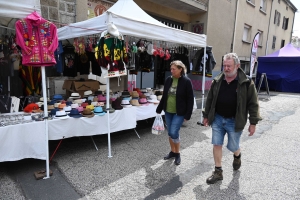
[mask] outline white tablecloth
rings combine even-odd
[[[156,114],[156,109],[158,105],[159,104],[154,104],[152,103],[146,106],[135,106],[136,108],[136,119],[137,121],[142,120],[148,119],[149,118],[156,117],[157,113]],[[161,114],[164,115],[164,111],[163,110]]]
[[[23,124],[13,125],[4,127],[0,127],[0,162],[9,161],[14,161],[23,159],[28,158],[32,158],[46,160],[46,153],[45,126],[45,122],[44,121],[40,122],[35,122]]]
[[[66,138],[78,136],[88,136],[104,134],[108,134],[108,117],[106,113],[104,116],[95,116],[91,118],[82,117],[80,118],[73,118],[54,120],[49,121],[49,140],[59,140],[63,138]],[[132,129],[136,127],[136,110],[134,106],[129,108],[124,108],[121,110],[117,110],[113,113],[109,113],[110,129],[111,133],[119,131],[128,129]]]
[[[33,122],[31,123],[21,124],[3,127],[0,127],[0,162],[20,160],[26,158],[33,158],[45,160],[47,153],[45,147],[46,143],[45,134],[45,122]],[[78,136],[89,136],[103,134],[108,134],[108,119],[107,114],[103,116],[95,116],[92,118],[81,117],[83,118],[72,118],[56,120],[48,120],[49,136],[49,140],[59,140],[63,138],[68,138]],[[117,110],[109,115],[110,127],[110,133],[128,129],[132,129],[136,127],[136,121],[151,118],[156,116],[156,110],[157,104],[150,104],[147,106],[135,106],[128,108],[124,108],[121,110]]]

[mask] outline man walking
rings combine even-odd
[[[247,118],[249,113],[249,120],[250,124],[248,129],[250,137],[255,133],[256,125],[261,118],[259,112],[259,107],[256,89],[254,83],[248,79],[245,73],[239,68],[240,62],[236,53],[229,53],[224,56],[223,65],[223,72],[216,76],[213,81],[207,97],[206,104],[203,114],[203,124],[206,126],[211,125],[212,129],[212,135],[213,153],[215,164],[215,170],[212,174],[206,181],[209,184],[213,184],[220,180],[223,180],[222,159],[222,146],[224,141],[224,137],[227,132],[228,140],[227,147],[233,154],[234,159],[233,162],[233,169],[238,170],[241,165],[241,151],[239,145],[242,132],[247,122]]]

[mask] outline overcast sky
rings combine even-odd
[[[295,7],[296,7],[298,11],[295,14],[294,26],[293,31],[293,36],[297,36],[300,37],[300,0],[290,0]]]

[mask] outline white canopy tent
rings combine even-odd
[[[118,0],[114,5],[101,15],[82,22],[74,23],[58,29],[58,34],[59,40],[61,40],[94,34],[98,34],[107,29],[107,23],[111,22],[116,25],[119,31],[124,35],[163,41],[170,42],[178,44],[183,44],[195,46],[200,47],[206,47],[206,35],[202,35],[193,33],[186,31],[180,30],[173,28],[167,26],[155,19],[142,10],[133,0]]]
[[[12,22],[19,19],[24,18],[28,15],[34,11],[37,11],[38,13],[42,13],[41,12],[40,0],[26,0],[26,2],[23,0],[0,0],[0,25],[3,27],[13,28],[14,30],[15,23],[10,23]]]
[[[112,22],[118,29],[123,35],[132,36],[136,37],[169,42],[171,43],[189,45],[199,47],[203,47],[206,53],[206,35],[201,34],[197,34],[169,27],[155,19],[142,10],[133,0],[118,0],[114,5],[101,15],[91,19],[84,21],[76,23],[70,24],[64,27],[58,29],[58,39],[61,40],[95,34],[98,34],[107,29],[107,24]],[[205,75],[203,73],[202,84],[202,110],[204,103]],[[201,114],[200,123],[202,120],[202,116]],[[205,70],[205,62],[204,64],[204,72]]]
[[[30,14],[35,11],[39,13],[41,13],[41,11],[40,0],[25,0],[27,1],[21,0],[0,0],[0,26],[6,28],[10,29],[14,29],[15,25],[15,22],[19,19],[25,18]],[[45,119],[45,138],[46,160],[46,169],[47,173],[45,178],[49,178],[49,165],[48,132],[48,121],[49,120]],[[47,105],[47,97],[45,75],[45,67],[41,65],[42,79],[43,96],[45,108],[44,112],[44,116],[48,116]]]

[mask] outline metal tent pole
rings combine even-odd
[[[42,88],[43,94],[44,112],[45,129],[45,133],[46,153],[46,177],[42,178],[45,179],[46,179],[50,178],[49,173],[49,148],[48,139],[49,141],[48,132],[48,115],[47,100],[47,96],[46,79],[45,70],[45,66],[43,66],[41,67],[42,81]]]
[[[204,124],[203,125],[202,113],[204,105],[205,88],[205,80],[206,64],[205,56],[206,52],[206,44],[204,48],[203,63],[204,63],[203,66],[203,70],[202,85],[202,101],[201,110],[200,117],[200,121],[197,122],[197,124],[203,126]]]

